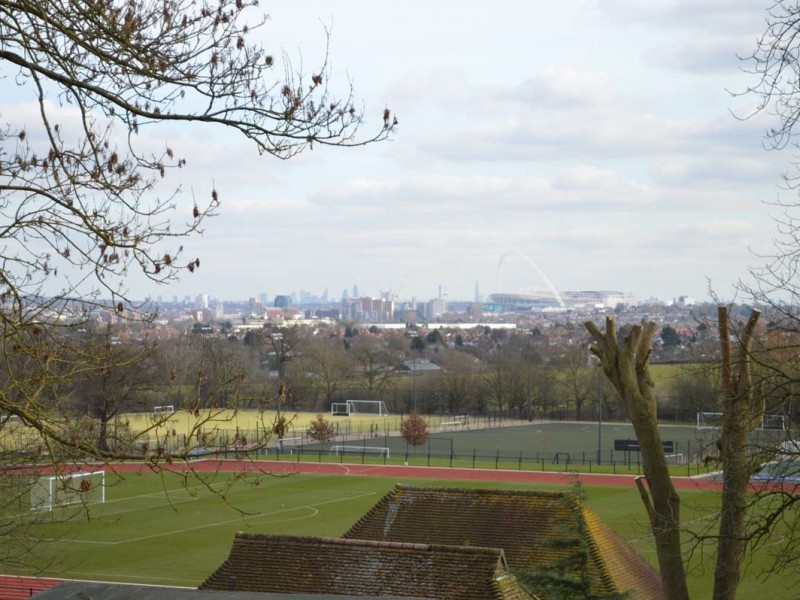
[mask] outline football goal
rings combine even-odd
[[[706,429],[714,429],[721,428],[723,419],[723,412],[697,412],[697,430]]]
[[[675,453],[671,454],[665,454],[665,459],[667,464],[686,464],[686,459],[684,454],[680,453]]]
[[[331,445],[330,454],[339,456],[347,454],[364,455],[370,455],[388,458],[390,457],[390,451],[388,447],[359,446],[357,445]]]
[[[294,448],[303,446],[304,437],[300,436],[292,436],[290,437],[279,438],[277,441],[278,447],[289,448]]]
[[[723,420],[723,412],[697,412],[697,429],[714,429],[721,428]],[[768,414],[763,416],[759,429],[764,430],[769,430],[786,431],[786,416],[778,414]]]
[[[786,416],[777,414],[771,415],[767,414],[763,416],[760,429],[765,430],[772,430],[785,431],[787,430],[786,423]]]
[[[440,430],[443,432],[447,432],[462,431],[464,427],[464,421],[449,421],[447,422],[442,422],[440,425]]]
[[[343,403],[331,403],[331,416],[348,416],[359,415],[388,416],[389,412],[384,401],[370,400],[347,400]]]
[[[42,476],[37,479],[31,489],[31,496],[30,509],[36,511],[51,511],[56,508],[79,503],[84,504],[105,502],[105,471],[96,471],[94,472],[80,472],[57,476]]]
[[[153,415],[157,416],[158,415],[174,413],[175,412],[174,405],[164,405],[162,406],[155,406],[153,409]]]

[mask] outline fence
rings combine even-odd
[[[270,424],[260,426],[227,428],[221,423],[195,434],[197,439],[192,441],[194,445],[199,445],[197,440],[202,439],[202,447],[213,451],[254,448],[275,447],[282,443],[269,428]],[[328,420],[334,427],[335,439],[342,441],[399,437],[401,425],[408,415],[401,414],[384,417],[371,417],[365,414],[354,418],[332,418]],[[443,423],[451,423],[456,419],[464,423],[464,430],[478,430],[498,428],[519,422],[504,414],[490,414],[478,416],[452,415],[443,414],[424,417],[431,431],[441,430]],[[187,435],[178,433],[173,429],[170,434],[164,435],[157,439],[142,439],[137,442],[137,450],[141,451],[145,444],[148,452],[158,448],[169,451],[186,448]],[[315,443],[308,436],[306,427],[290,423],[284,438],[294,440],[300,438],[303,444]]]
[[[634,451],[620,452],[611,450],[598,461],[595,453],[579,452],[560,452],[527,454],[523,452],[513,453],[497,451],[490,454],[480,452],[476,449],[455,451],[452,438],[432,438],[424,445],[414,447],[395,437],[363,439],[360,445],[351,442],[343,448],[340,443],[277,443],[272,446],[260,449],[258,456],[272,460],[285,460],[322,463],[401,464],[420,466],[442,466],[481,469],[547,471],[565,472],[570,471],[630,474],[642,474],[641,454]],[[675,454],[667,460],[673,464],[672,474],[692,476],[711,472],[714,468],[700,460],[683,460],[683,454]],[[241,457],[241,453],[223,451],[214,454],[224,458]]]
[[[369,460],[382,458],[375,448],[388,448],[389,461],[414,461],[420,464],[471,466],[486,468],[564,470],[572,469],[635,473],[641,472],[641,458],[630,423],[608,422],[601,423],[553,421],[529,422],[498,414],[474,416],[441,414],[426,417],[431,433],[428,443],[414,449],[398,434],[403,415],[371,418],[363,416],[330,419],[336,436],[325,444],[310,439],[304,427],[290,427],[280,441],[268,425],[223,429],[221,423],[188,441],[192,445],[191,454],[233,456],[245,454],[256,456],[271,454],[280,457],[287,454],[302,460],[339,461]],[[675,474],[695,474],[716,469],[718,431],[698,430],[695,425],[665,425],[661,432],[667,458]],[[142,455],[164,452],[181,453],[186,451],[187,440],[173,429],[170,436],[149,440],[140,449]],[[775,446],[774,432],[759,432],[751,442],[753,451]],[[351,448],[335,457],[328,456],[333,444],[369,448],[358,452]],[[452,430],[455,422],[464,423],[457,431]]]

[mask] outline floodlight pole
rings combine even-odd
[[[528,412],[528,421],[532,423],[532,393],[531,370],[531,341],[528,337],[527,344],[527,390]]]
[[[413,392],[413,396],[414,412],[417,412],[417,405],[416,382],[416,352],[414,348],[412,348],[413,372],[413,380],[412,384]]]
[[[277,401],[276,423],[281,423],[281,411],[285,393],[282,364],[283,364],[283,343],[284,339],[281,333],[277,332],[271,334],[270,338],[278,361],[278,384],[279,382]],[[279,433],[278,438],[278,445],[280,450],[282,450],[283,435]]]
[[[597,461],[598,465],[602,464],[602,413],[603,409],[602,394],[602,373],[601,366],[598,361],[597,369],[598,377],[597,376],[598,383],[597,387],[598,409],[598,442]]]
[[[413,366],[412,371],[412,387],[413,403],[413,407],[415,414],[417,411],[417,405],[416,382],[416,357],[415,340],[418,336],[417,333],[412,331],[409,335],[411,339],[412,363]]]

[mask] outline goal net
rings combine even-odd
[[[722,427],[723,416],[723,412],[697,412],[697,429],[716,429]]]
[[[447,422],[442,422],[440,425],[440,431],[445,432],[462,431],[464,426],[464,421],[449,421]]]
[[[697,412],[697,429],[716,429],[722,427],[723,417],[723,412]],[[763,416],[759,429],[766,430],[786,431],[786,416],[778,414],[768,414]]]
[[[338,416],[367,415],[378,416],[388,416],[389,412],[384,401],[368,400],[348,400],[344,403],[332,403],[331,408],[331,416]]]
[[[337,456],[347,454],[366,455],[370,455],[389,458],[390,454],[390,449],[387,447],[359,446],[355,445],[336,445],[331,446],[330,453]]]
[[[31,489],[31,496],[30,509],[37,511],[51,511],[55,508],[79,503],[84,504],[105,502],[105,471],[96,471],[94,472],[81,472],[57,476],[42,476],[35,481]]]
[[[772,415],[767,414],[762,417],[761,430],[771,430],[786,431],[786,419],[784,415],[776,414]]]

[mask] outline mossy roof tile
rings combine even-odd
[[[434,599],[519,600],[532,598],[517,583],[508,570],[503,551],[499,549],[350,539],[282,536],[240,533],[235,538],[228,560],[201,585],[201,589],[213,590],[340,594],[353,596],[370,595],[409,596]]]
[[[595,515],[580,505],[573,494],[556,492],[422,487],[398,485],[384,497],[345,534],[346,538],[442,544],[469,545],[503,548],[511,569],[538,571],[569,560],[575,548],[561,542],[582,532],[589,551],[588,575],[593,581],[593,593],[627,592],[631,598],[659,599],[663,597],[658,573],[622,540],[601,523]],[[586,527],[577,527],[576,519],[583,519]]]

